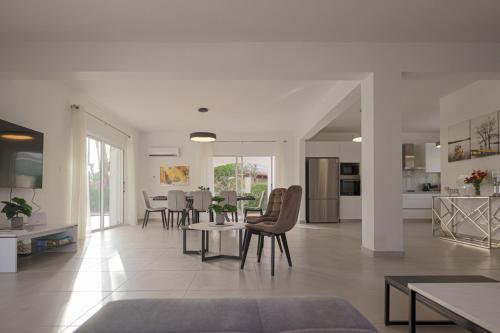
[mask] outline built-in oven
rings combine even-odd
[[[344,179],[340,179],[340,195],[343,196],[360,196],[361,194],[361,183],[359,178],[348,178]]]
[[[360,167],[359,163],[340,163],[340,175],[343,176],[359,176],[360,174]]]

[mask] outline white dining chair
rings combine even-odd
[[[236,191],[220,191],[220,196],[224,197],[224,201],[221,202],[221,205],[224,205],[228,204],[237,207],[237,195]],[[235,212],[231,212],[231,214],[232,220],[238,222],[238,213],[237,211]]]
[[[167,207],[153,207],[150,202],[149,197],[146,191],[142,191],[143,196],[146,208],[145,211],[144,219],[143,221],[142,228],[146,227],[148,222],[150,213],[154,212],[158,212],[161,213],[163,228],[167,227],[167,230],[169,226],[168,224],[168,220],[166,214]]]
[[[192,207],[193,211],[193,223],[198,223],[200,220],[200,213],[205,212],[210,214],[211,217],[211,215],[209,211],[209,206],[211,205],[212,201],[212,196],[210,191],[205,190],[201,190],[193,192],[193,203]]]
[[[190,223],[189,214],[187,214],[187,205],[186,196],[184,191],[176,190],[168,191],[167,196],[168,218],[171,223],[173,227],[174,213],[177,213],[177,223],[178,227],[182,222],[183,226],[187,217],[188,223]]]

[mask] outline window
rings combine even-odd
[[[239,211],[243,211],[246,206],[257,206],[262,192],[267,197],[273,187],[273,156],[218,156],[213,158],[214,174],[214,191],[216,194],[226,190],[232,190],[236,191],[238,195],[251,194],[257,199],[250,201],[239,201]],[[264,200],[264,210],[268,200]]]

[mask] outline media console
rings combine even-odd
[[[47,252],[76,252],[77,248],[77,227],[76,223],[71,225],[48,225],[28,227],[22,230],[0,230],[0,272],[17,272],[18,240],[30,240],[59,233],[64,232],[73,238],[73,242],[60,247],[47,250]]]

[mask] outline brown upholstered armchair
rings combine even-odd
[[[265,222],[276,222],[278,219],[284,194],[286,193],[287,189],[283,188],[275,188],[270,192],[268,203],[265,214],[261,216],[248,216],[245,220],[247,223],[254,224]],[[263,249],[264,241],[264,237],[260,235],[258,242],[257,250],[258,262],[260,262],[261,257]],[[277,238],[278,245],[281,252],[283,252],[282,244],[280,238]]]
[[[247,216],[245,222],[253,224],[267,221],[270,222],[276,222],[278,218],[280,212],[282,200],[283,196],[286,191],[286,188],[276,188],[271,191],[269,197],[268,204],[265,213],[261,216]]]
[[[254,224],[247,223],[246,226],[243,256],[240,269],[243,269],[248,252],[252,235],[263,236],[267,236],[271,238],[271,275],[274,276],[275,250],[275,239],[280,238],[283,244],[283,245],[290,268],[292,264],[286,237],[286,232],[290,231],[296,224],[298,217],[302,195],[302,186],[294,185],[289,187],[284,195],[279,215],[276,222],[272,222],[266,221]]]

